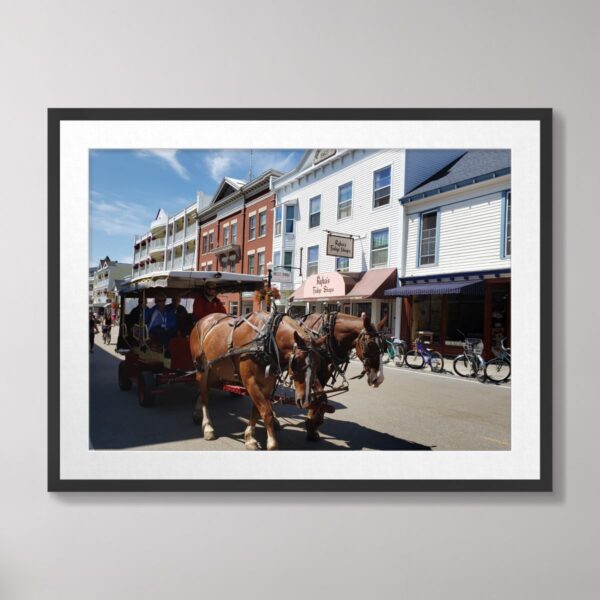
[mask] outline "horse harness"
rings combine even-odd
[[[326,347],[320,351],[324,359],[332,365],[331,384],[328,384],[332,391],[342,393],[348,390],[349,386],[345,374],[350,361],[349,355],[339,356],[335,351],[333,343],[336,320],[339,313],[335,311],[320,315],[315,325],[320,322],[320,327],[318,331],[310,328],[304,323],[309,314],[302,316],[299,320],[313,335],[318,336],[326,335]],[[369,343],[366,339],[367,335],[375,336],[375,344],[377,345],[380,356],[383,352],[383,343],[379,332],[372,333],[363,327],[357,336],[356,344],[360,345],[363,356],[367,356],[366,353]],[[360,374],[350,378],[351,380],[363,378],[368,371],[370,359],[367,357],[362,361],[363,365],[363,369]],[[337,388],[334,387],[338,377],[342,378],[343,382],[341,386]]]
[[[276,376],[276,381],[272,391],[270,400],[272,401],[278,386],[285,386],[289,387],[291,383],[288,379],[289,373],[293,374],[291,379],[299,380],[303,379],[307,382],[306,389],[306,404],[309,399],[311,388],[313,366],[312,353],[309,349],[304,367],[294,369],[294,360],[296,356],[297,344],[294,344],[288,360],[287,369],[282,368],[282,359],[275,338],[277,330],[286,314],[273,311],[268,320],[264,321],[261,328],[257,327],[244,316],[239,317],[229,324],[231,328],[228,337],[228,347],[225,353],[205,363],[201,359],[193,361],[197,372],[203,372],[219,361],[226,359],[233,360],[235,356],[253,355],[253,360],[264,367],[266,378],[272,373]],[[246,323],[258,334],[254,339],[237,348],[233,344],[233,336],[235,331],[242,323]],[[215,326],[228,316],[224,315],[220,318],[215,320],[204,333],[201,339],[201,346]]]

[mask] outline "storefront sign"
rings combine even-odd
[[[282,267],[274,267],[272,273],[272,282],[290,283],[292,280],[292,276],[291,272]]]
[[[305,297],[313,299],[335,297],[340,297],[345,295],[345,283],[343,277],[337,273],[329,273],[327,274],[316,274],[309,277],[304,285],[304,293]]]
[[[327,239],[327,255],[346,258],[353,258],[353,254],[354,238],[342,236],[332,234],[328,234]]]

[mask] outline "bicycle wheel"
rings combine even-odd
[[[421,369],[424,365],[424,359],[422,355],[416,350],[411,350],[407,352],[405,357],[406,363],[410,368],[417,369]]]
[[[390,362],[392,350],[390,348],[386,347],[386,349],[381,356],[381,360],[383,364],[386,364]]]
[[[440,353],[436,351],[432,351],[430,359],[430,368],[432,372],[439,373],[443,371],[444,367],[444,361],[443,357]]]
[[[456,374],[462,377],[469,377],[473,375],[473,369],[470,361],[466,355],[463,354],[456,357],[453,362],[453,368]]]
[[[497,383],[501,383],[505,381],[510,377],[511,369],[510,365],[505,361],[501,359],[492,359],[486,364],[485,371],[486,377]]]
[[[404,364],[406,359],[404,349],[401,345],[397,344],[399,345],[395,345],[395,351],[394,364],[398,367],[402,367]]]

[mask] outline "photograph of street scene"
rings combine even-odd
[[[89,357],[90,361],[90,450],[298,450],[473,450],[504,451],[511,450],[511,152],[505,149],[300,149],[246,150],[143,149],[90,151]]]

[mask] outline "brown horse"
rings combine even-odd
[[[341,372],[343,374],[348,363],[352,349],[356,347],[356,353],[363,365],[363,371],[359,377],[366,375],[368,385],[377,388],[384,380],[381,358],[384,349],[379,331],[386,325],[387,316],[374,327],[368,316],[362,317],[357,317],[343,313],[321,314],[313,313],[301,319],[302,324],[307,328],[314,337],[326,338],[321,348],[322,359],[320,368],[317,374],[320,384],[323,388]],[[322,424],[327,403],[321,403],[318,407],[309,409],[306,425],[308,438],[312,440],[319,440],[318,427]]]
[[[216,438],[207,405],[209,388],[219,387],[224,383],[238,383],[245,387],[252,401],[252,413],[244,434],[246,448],[254,450],[260,448],[254,436],[256,422],[259,417],[263,420],[267,434],[267,450],[279,449],[275,433],[276,424],[271,405],[271,398],[279,372],[287,373],[293,381],[296,402],[299,407],[306,408],[311,404],[312,397],[323,392],[315,373],[320,367],[319,346],[325,339],[313,339],[289,316],[273,313],[255,312],[244,319],[238,319],[219,313],[208,315],[196,323],[190,335],[190,348],[197,370],[196,376],[199,392],[193,420],[202,424],[204,439],[211,440]]]

